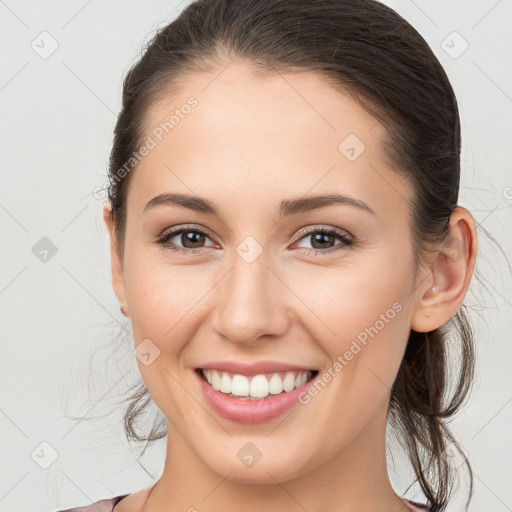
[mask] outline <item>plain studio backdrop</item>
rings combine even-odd
[[[1,328],[0,465],[0,511],[48,511],[80,505],[147,487],[161,473],[165,452],[165,440],[158,441],[138,460],[141,449],[126,442],[122,428],[122,396],[137,379],[129,321],[121,315],[111,286],[108,241],[101,215],[107,164],[116,116],[120,109],[122,78],[156,29],[168,23],[188,2],[88,0],[40,2],[0,0],[0,84],[2,185],[0,189],[0,217],[2,232],[0,287]],[[512,4],[511,0],[435,0],[391,0],[387,3],[405,17],[426,39],[445,68],[458,97],[463,133],[461,204],[471,210],[479,224],[481,283],[473,282],[466,302],[474,308],[478,353],[476,383],[470,400],[451,426],[465,449],[475,470],[475,494],[470,511],[512,511],[512,344],[512,300],[510,275],[512,184],[512,69],[510,65]],[[397,492],[404,492],[412,480],[403,456],[393,447],[394,458],[389,460],[391,478]],[[126,338],[125,348],[110,358],[109,345],[122,333]],[[463,510],[466,481],[461,479],[461,498],[449,508],[449,512]],[[99,416],[98,420],[76,423],[65,416]],[[423,501],[416,484],[408,490],[406,497]],[[505,255],[483,234],[483,228],[492,234],[503,248]]]

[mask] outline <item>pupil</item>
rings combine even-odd
[[[313,236],[313,244],[312,242],[313,248],[318,241],[319,243],[320,241],[320,246],[316,248],[323,248],[324,246],[321,242],[327,242],[328,244],[328,238],[332,236],[331,235],[323,233],[317,233],[317,234]]]
[[[183,233],[182,234],[182,239],[181,241],[184,246],[188,248],[193,248],[200,247],[202,242],[204,242],[204,235],[200,233],[190,232],[185,232]],[[190,243],[193,245],[186,245]]]

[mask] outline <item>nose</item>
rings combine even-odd
[[[235,254],[231,269],[216,288],[215,302],[211,320],[213,328],[217,335],[234,343],[246,345],[250,345],[269,337],[275,338],[281,336],[287,331],[292,316],[287,299],[291,293],[283,279],[278,272],[270,267],[264,251],[256,260],[249,263],[239,256]]]

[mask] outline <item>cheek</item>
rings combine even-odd
[[[335,379],[346,390],[351,387],[355,398],[373,393],[380,397],[389,392],[401,362],[410,331],[411,309],[411,285],[413,278],[413,269],[409,259],[403,259],[400,265],[396,264],[400,255],[390,252],[381,251],[362,261],[335,268],[313,268],[302,277],[297,292],[314,314],[303,315],[308,319],[306,327],[333,363],[338,360],[339,365],[330,368],[333,374],[343,374],[342,379]]]
[[[131,260],[126,261],[126,286],[135,347],[148,338],[158,349],[158,356],[148,366],[137,360],[141,377],[153,400],[168,418],[187,417],[187,408],[191,406],[183,392],[182,383],[188,379],[190,369],[183,367],[188,358],[182,356],[190,349],[189,343],[202,323],[200,317],[205,297],[212,284],[208,284],[208,271],[201,272],[189,265],[171,265],[162,258],[155,262],[148,255],[133,253]]]
[[[315,333],[334,339],[347,339],[355,337],[367,327],[373,326],[384,314],[396,324],[399,316],[395,314],[398,307],[393,305],[398,302],[404,308],[413,295],[408,296],[412,280],[412,271],[406,261],[397,266],[394,254],[375,253],[370,257],[359,260],[355,257],[349,262],[333,267],[310,266],[306,271],[300,271],[300,278],[290,275],[286,277],[291,282],[297,283],[293,289],[311,312],[310,326],[315,325]]]
[[[170,265],[165,262],[153,263],[148,262],[134,266],[127,279],[127,295],[130,305],[131,317],[135,339],[150,338],[163,350],[179,350],[175,343],[183,338],[183,333],[189,319],[197,314],[194,308],[208,292],[209,286],[207,273],[186,265]],[[166,344],[166,340],[174,340],[173,344]]]

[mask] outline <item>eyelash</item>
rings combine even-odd
[[[311,235],[317,233],[325,235],[333,235],[343,242],[332,248],[326,249],[314,249],[302,248],[309,255],[323,255],[346,249],[353,249],[356,244],[355,240],[346,236],[343,232],[335,229],[321,228],[316,228],[301,232],[299,237],[294,244]],[[185,226],[173,230],[157,238],[156,243],[173,252],[187,254],[193,253],[198,254],[203,253],[207,247],[197,248],[184,248],[174,244],[170,245],[166,243],[176,236],[185,232],[191,232],[203,234],[209,238],[213,238],[208,232],[194,226]]]

